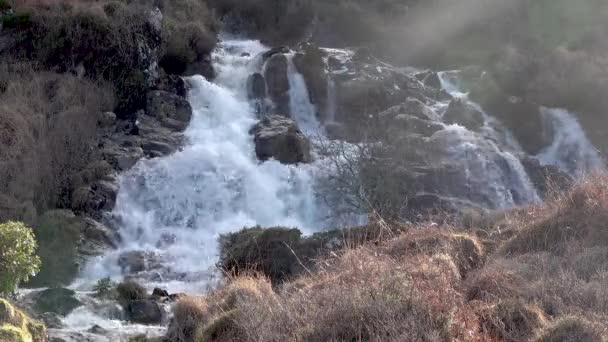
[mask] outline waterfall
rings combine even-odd
[[[314,105],[311,103],[309,94],[304,77],[297,71],[293,61],[294,53],[288,55],[288,77],[290,89],[289,93],[290,101],[290,110],[292,118],[297,122],[300,129],[306,134],[310,136],[320,134],[321,130],[321,125],[317,117],[317,111]]]
[[[549,146],[537,156],[542,163],[558,166],[573,176],[582,176],[587,173],[603,168],[605,164],[597,150],[589,140],[586,135],[583,129],[574,115],[566,110],[560,109],[541,107],[541,113],[546,123],[552,127],[555,136],[553,143]]]
[[[517,155],[523,154],[519,145],[511,133],[507,130],[494,118],[489,115],[476,103],[469,100],[468,94],[462,91],[458,83],[458,72],[439,72],[438,75],[443,89],[456,98],[460,98],[469,105],[483,114],[483,126],[479,132],[473,132],[459,125],[448,125],[445,130],[438,133],[432,138],[447,146],[448,158],[453,161],[458,161],[463,165],[471,195],[468,195],[480,203],[488,203],[495,208],[506,208],[521,204],[532,203],[540,201],[536,190]],[[434,106],[442,115],[447,109],[449,102],[440,102]]]
[[[256,71],[255,55],[266,50],[260,43],[251,41],[223,41],[214,55],[217,77],[213,84],[199,75],[188,79],[191,86],[189,97],[194,112],[192,121],[185,133],[187,143],[183,150],[168,157],[140,162],[134,169],[122,176],[121,187],[113,214],[119,222],[123,244],[119,250],[112,252],[88,266],[85,275],[95,280],[105,275],[120,277],[121,271],[117,264],[118,257],[126,251],[149,251],[158,256],[160,265],[145,282],[167,288],[170,292],[180,291],[199,292],[204,290],[213,274],[218,254],[217,243],[219,235],[255,225],[297,227],[309,233],[322,228],[313,184],[315,166],[287,166],[274,161],[261,163],[255,158],[253,141],[249,131],[256,121],[255,110],[247,100],[246,83],[248,75]],[[292,108],[299,122],[312,130],[317,124],[314,108],[310,103],[301,75],[290,72]]]

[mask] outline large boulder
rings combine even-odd
[[[328,106],[328,77],[325,68],[325,63],[323,59],[325,55],[322,50],[315,45],[311,44],[305,44],[302,48],[302,52],[295,55],[293,61],[297,71],[303,76],[307,87],[311,103],[315,105],[321,115],[321,119],[326,120],[328,114],[326,110]]]
[[[472,131],[480,131],[484,124],[484,115],[480,110],[462,98],[454,98],[450,103],[443,117],[444,122],[448,124],[458,124]]]
[[[64,316],[68,315],[71,312],[78,307],[82,305],[80,301],[75,297],[76,293],[72,290],[64,288],[50,288],[37,293],[34,297],[34,309],[40,313],[52,313]]]
[[[265,65],[264,78],[265,78],[268,95],[275,105],[276,112],[282,113],[286,114],[290,112],[289,103],[290,100],[289,93],[290,88],[288,74],[288,61],[287,56],[281,53],[277,53],[268,59]]]
[[[184,98],[178,95],[162,90],[149,91],[146,97],[146,114],[157,119],[166,127],[181,131],[185,130],[191,119],[192,115],[192,108],[189,102]]]
[[[300,131],[293,120],[277,115],[272,115],[263,119],[252,128],[251,132],[254,136],[256,156],[263,161],[273,158],[285,164],[307,163],[311,161],[310,146],[309,142],[305,135]]]
[[[115,204],[119,187],[117,181],[104,180],[94,181],[93,183],[79,188],[74,191],[71,198],[72,208],[76,213],[81,213],[90,215],[92,217],[99,219],[103,211],[108,211],[112,210]]]
[[[267,94],[266,87],[266,83],[265,79],[263,75],[259,73],[254,73],[248,77],[247,83],[248,95],[249,99],[256,100],[261,100],[265,99]]]
[[[136,300],[129,302],[126,308],[126,312],[128,316],[130,321],[137,323],[144,324],[160,324],[163,319],[163,311],[159,303],[153,300]]]

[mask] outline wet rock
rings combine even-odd
[[[64,288],[51,288],[37,293],[34,297],[34,304],[33,306],[36,311],[42,313],[52,313],[65,316],[72,312],[73,310],[82,305],[82,303],[75,297],[76,293],[72,290]]]
[[[146,156],[154,158],[155,157],[159,157],[173,153],[176,150],[175,147],[167,143],[156,141],[147,141],[142,144],[143,150]]]
[[[164,298],[165,297],[169,297],[169,293],[165,290],[158,288],[154,288],[152,295],[154,297]]]
[[[158,255],[152,252],[140,251],[130,251],[122,253],[119,257],[118,264],[124,273],[137,273],[146,271],[157,268],[161,266],[160,264]]]
[[[423,120],[411,115],[405,114],[400,114],[392,118],[391,122],[386,122],[389,126],[387,130],[388,134],[396,137],[401,135],[418,134],[422,136],[429,137],[445,127],[439,123],[427,120]]]
[[[445,123],[450,124],[458,124],[472,131],[480,131],[484,124],[484,114],[465,100],[458,98],[454,98],[450,103],[443,117]]]
[[[182,97],[166,91],[156,90],[148,93],[146,97],[146,114],[156,118],[166,127],[180,131],[182,131],[186,128],[192,117],[192,109],[188,101]]]
[[[264,53],[262,56],[263,60],[265,61],[277,54],[286,54],[290,52],[289,48],[284,46],[278,46],[280,47],[276,47],[272,48]]]
[[[437,89],[441,89],[442,87],[441,81],[438,74],[437,73],[430,70],[429,70],[415,74],[415,77],[425,85],[425,86]]]
[[[39,318],[43,321],[47,328],[54,329],[59,329],[63,328],[63,324],[61,319],[59,315],[51,312],[47,312],[39,315]]]
[[[290,88],[288,76],[288,58],[282,53],[273,54],[268,60],[265,65],[264,77],[266,81],[266,86],[269,97],[275,105],[276,112],[286,114],[290,113],[289,102],[289,92]]]
[[[186,98],[188,90],[188,86],[182,77],[175,75],[165,75],[159,79],[155,87],[156,90],[164,91]]]
[[[252,128],[251,133],[254,135],[255,149],[258,159],[264,161],[273,158],[285,164],[307,163],[311,161],[310,148],[309,142],[305,135],[299,130],[293,120],[281,116],[274,115],[266,117]]]
[[[116,248],[116,243],[119,239],[118,234],[103,224],[90,218],[84,218],[84,225],[82,233],[83,240],[78,250],[81,255],[99,255],[109,248]]]
[[[313,44],[305,44],[302,48],[302,52],[295,55],[293,61],[296,69],[304,78],[310,98],[310,102],[315,105],[320,112],[322,121],[326,121],[327,113],[324,112],[327,107],[328,97],[328,78],[325,68],[324,55],[323,51]]]
[[[158,303],[152,300],[136,300],[130,302],[127,306],[126,311],[130,321],[142,324],[161,324],[163,317],[163,311]]]
[[[392,119],[398,115],[405,114],[418,118],[422,120],[435,121],[440,121],[439,115],[431,108],[419,100],[414,98],[407,98],[405,102],[394,106],[393,106],[377,115],[384,120],[388,120]]]
[[[259,73],[254,73],[248,77],[247,83],[248,95],[249,99],[256,100],[262,100],[266,98],[266,82],[263,75]]]
[[[109,181],[101,180],[92,183],[88,186],[84,186],[77,189],[73,192],[71,201],[73,210],[77,213],[85,213],[97,219],[101,218],[101,212],[113,209],[119,188],[117,181]]]
[[[144,152],[142,148],[138,146],[130,147],[122,147],[115,144],[107,144],[102,151],[102,157],[111,164],[114,169],[118,171],[126,171],[132,167],[144,156]]]
[[[95,325],[88,329],[87,332],[98,335],[104,335],[104,336],[108,334],[108,330],[107,330],[102,327],[98,325]]]

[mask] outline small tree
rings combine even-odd
[[[37,245],[34,235],[31,229],[22,223],[9,221],[0,225],[0,294],[10,294],[14,292],[21,281],[27,281],[29,277],[34,275],[39,271],[40,265],[40,259],[35,253]]]

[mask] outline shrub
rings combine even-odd
[[[109,295],[113,290],[115,286],[114,282],[112,281],[110,277],[106,277],[99,280],[98,281],[94,287],[94,289],[96,296],[101,297],[105,297]]]
[[[198,62],[202,62],[205,56],[209,55],[214,48],[216,43],[215,35],[203,26],[191,23],[180,24],[169,21],[165,24],[162,53],[160,64],[167,73],[182,75],[188,72],[188,68]]]
[[[75,216],[71,211],[65,210],[56,210],[44,213],[40,218],[35,230],[36,237],[39,243],[39,253],[41,261],[41,265],[40,272],[34,277],[30,281],[27,285],[30,287],[49,287],[67,286],[72,282],[79,272],[79,261],[77,258],[77,249],[81,239],[81,232],[84,224],[81,218]]]
[[[22,282],[28,281],[29,277],[34,275],[40,270],[40,259],[35,254],[37,246],[32,230],[21,223],[17,222],[7,222],[0,225],[0,294],[10,294],[15,291],[18,285]]]
[[[147,298],[147,291],[144,287],[137,283],[133,281],[125,281],[117,285],[116,289],[119,303],[125,308],[131,301],[139,300],[143,300]]]
[[[545,327],[546,323],[546,319],[542,310],[535,306],[529,305],[518,301],[508,300],[497,304],[485,310],[482,314],[482,327],[489,335],[501,339],[505,341],[514,342],[529,340],[536,335],[537,331]]]
[[[541,333],[535,342],[568,342],[572,341],[583,342],[601,342],[606,341],[606,336],[605,331],[581,317],[574,316],[570,316],[560,319],[547,329]]]
[[[102,112],[112,109],[114,101],[113,93],[108,84],[104,82],[95,82],[67,74],[59,74],[40,70],[32,64],[7,61],[0,65],[0,77],[6,84],[5,92],[0,93],[0,158],[4,162],[0,166],[0,193],[12,198],[19,205],[24,202],[33,202],[35,208],[39,212],[58,207],[69,207],[71,194],[74,189],[71,178],[93,160],[97,159],[96,152],[93,148],[97,132],[97,119]]]

